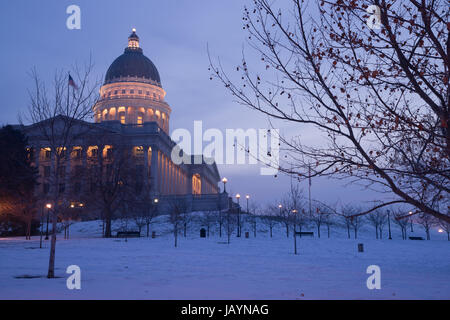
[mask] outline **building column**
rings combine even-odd
[[[148,155],[149,147],[148,145],[144,145],[143,147],[144,153],[144,182],[145,186],[148,186],[149,180],[149,173],[148,166],[149,162]],[[148,191],[148,188],[147,189]]]
[[[151,160],[150,171],[150,176],[151,186],[150,190],[154,193],[157,193],[159,189],[158,188],[158,182],[159,178],[158,173],[158,158],[159,150],[155,147],[157,146],[152,146]]]

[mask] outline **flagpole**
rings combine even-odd
[[[312,212],[311,197],[311,167],[309,163],[309,213],[311,217]]]

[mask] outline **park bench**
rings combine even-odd
[[[296,235],[301,236],[299,237],[306,236],[314,237],[314,232],[296,232]]]
[[[410,236],[409,239],[412,240],[424,240],[424,238],[422,237],[414,236]]]
[[[120,231],[119,233],[118,231],[116,237],[119,238],[125,238],[136,237],[140,237],[140,232],[136,231]]]

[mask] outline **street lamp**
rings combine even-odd
[[[240,196],[241,198],[240,194],[236,194],[236,196],[235,196],[238,202],[238,224],[237,237],[240,237],[241,236],[240,231]]]
[[[226,185],[227,181],[228,181],[226,177],[225,176],[222,180],[223,184],[223,193],[227,192],[226,191]]]
[[[280,203],[278,206],[280,212],[280,216],[281,216],[282,210],[282,206]]]
[[[296,220],[297,220],[295,215],[296,215],[297,212],[298,214],[298,210],[294,209],[293,208],[292,212],[294,215],[294,228],[293,232],[294,242],[294,254],[297,255],[297,251],[296,234]]]
[[[49,211],[52,207],[53,206],[49,203],[47,203],[46,206],[47,210],[47,214],[46,229],[46,235],[45,240],[48,240],[49,238],[48,230],[49,222]]]
[[[246,195],[247,210],[247,214],[249,214],[249,203],[250,195]]]
[[[413,224],[412,217],[410,217],[410,225],[411,232],[413,232]],[[414,212],[410,211],[409,214],[411,216],[413,213]]]

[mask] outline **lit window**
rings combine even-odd
[[[120,120],[121,124],[125,124],[125,115],[121,115],[120,118]]]
[[[143,121],[143,117],[142,116],[138,116],[137,119],[137,123],[138,125],[142,125]]]

